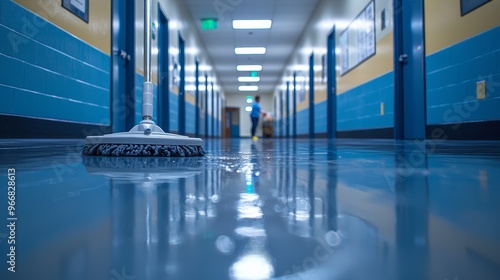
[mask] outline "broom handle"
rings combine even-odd
[[[144,77],[142,101],[142,110],[143,120],[153,120],[153,86],[151,78],[151,32],[152,26],[151,21],[151,0],[144,0],[144,60]]]

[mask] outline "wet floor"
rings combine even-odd
[[[0,140],[0,223],[0,243],[1,279],[93,280],[222,279],[385,279],[500,279],[500,142],[395,142],[387,140],[295,140],[278,140],[262,139],[256,142],[241,140],[205,140],[207,155],[202,158],[105,158],[80,156],[82,141],[68,140]]]

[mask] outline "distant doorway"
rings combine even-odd
[[[224,111],[225,111],[223,123],[223,138],[240,138],[240,108],[226,107]]]

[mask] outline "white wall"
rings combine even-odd
[[[240,108],[240,137],[251,137],[251,126],[250,113],[245,111],[245,107],[251,105],[246,103],[246,96],[252,95],[253,96],[259,95],[261,97],[260,104],[263,111],[272,113],[274,104],[273,103],[273,96],[271,93],[267,94],[263,94],[259,93],[255,94],[248,93],[248,94],[243,93],[231,94],[226,94],[226,107],[235,107]],[[257,131],[257,136],[262,137],[262,116],[259,121],[259,125]]]

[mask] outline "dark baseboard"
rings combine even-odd
[[[3,138],[84,138],[90,135],[99,135],[111,133],[111,126],[103,126],[62,121],[41,119],[17,116],[5,115],[0,114],[0,137]]]
[[[500,121],[486,121],[482,122],[475,122],[454,124],[442,125],[428,125],[426,129],[426,135],[427,139],[434,139],[465,140],[500,140]]]
[[[337,134],[337,138],[352,138],[373,139],[393,139],[394,137],[394,129],[392,128],[383,128],[379,129],[358,130],[344,131],[338,131]]]

